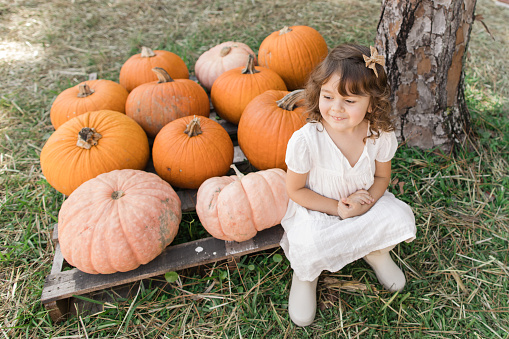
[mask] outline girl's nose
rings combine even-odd
[[[343,112],[344,108],[341,102],[337,101],[339,102],[335,102],[332,107],[333,111],[338,112]]]

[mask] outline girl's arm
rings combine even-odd
[[[288,195],[294,202],[308,209],[338,216],[338,201],[330,198],[325,197],[311,190],[305,186],[308,174],[309,173],[302,174],[296,173],[288,169],[286,176],[286,187]]]
[[[372,186],[368,190],[373,198],[375,202],[384,194],[388,187],[390,183],[391,173],[391,161],[385,162],[381,162],[375,161],[375,167],[374,182]]]
[[[344,219],[350,217],[361,215],[368,211],[385,192],[389,186],[391,174],[391,161],[385,162],[381,162],[375,161],[375,166],[374,183],[368,190],[374,202],[367,204],[360,204],[349,197],[341,200],[338,205],[339,215]]]

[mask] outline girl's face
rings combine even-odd
[[[370,107],[370,96],[349,95],[344,97],[339,94],[338,90],[337,90],[340,78],[338,74],[333,74],[329,80],[321,86],[319,105],[319,109],[325,124],[330,126],[334,130],[340,132],[353,132],[357,126],[359,126],[364,119],[367,112]]]

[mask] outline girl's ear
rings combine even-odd
[[[371,96],[369,105],[367,109],[367,113],[370,113],[371,114],[373,110],[373,99]]]

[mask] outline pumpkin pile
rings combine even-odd
[[[228,241],[244,241],[254,237],[260,230],[279,224],[286,211],[288,200],[285,187],[286,165],[284,161],[287,143],[292,134],[305,124],[306,119],[302,102],[302,90],[311,71],[327,55],[327,45],[320,33],[308,26],[290,26],[272,33],[262,41],[257,54],[247,45],[237,41],[228,41],[212,47],[201,54],[194,65],[196,81],[189,79],[189,71],[183,59],[175,53],[142,47],[140,53],[129,57],[119,69],[119,82],[101,79],[85,81],[63,91],[55,99],[49,112],[54,131],[41,150],[40,161],[43,174],[51,186],[68,197],[62,205],[59,215],[59,240],[63,256],[71,264],[84,272],[105,274],[132,270],[158,256],[175,238],[181,218],[181,202],[174,189],[197,189],[196,212],[205,229],[214,237]],[[244,175],[233,166],[236,175],[228,176],[234,157],[234,145],[228,132],[210,116],[211,103],[219,117],[237,126],[237,142],[247,159],[258,171]]]

